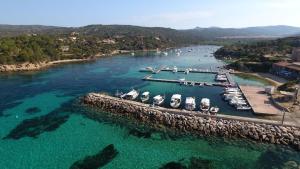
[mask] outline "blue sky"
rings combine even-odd
[[[158,26],[175,28],[180,29],[193,28],[197,26],[202,27],[218,26],[219,27],[243,27],[254,26],[277,25],[283,25],[300,26],[300,0],[1,0],[0,13],[0,24],[34,24],[64,26],[82,26],[92,24],[125,24],[145,26]]]

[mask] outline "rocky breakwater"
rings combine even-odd
[[[157,107],[152,107],[148,105],[132,101],[124,100],[103,94],[94,93],[90,93],[83,98],[83,103],[86,105],[98,108],[105,111],[119,115],[132,117],[141,122],[148,123],[151,127],[160,128],[165,127],[177,131],[190,133],[203,136],[213,135],[217,136],[230,137],[247,138],[261,142],[288,145],[300,150],[300,128],[291,126],[284,126],[277,124],[267,123],[263,123],[257,119],[257,123],[255,120],[248,121],[240,117],[234,118],[231,116],[226,117],[225,115],[210,116],[210,115],[194,112],[161,108]]]

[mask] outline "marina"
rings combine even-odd
[[[196,46],[189,52],[190,48],[182,48],[181,56],[177,57],[175,52],[169,52],[168,56],[157,56],[151,53],[146,54],[135,52],[135,56],[131,56],[130,53],[112,57],[105,57],[90,63],[70,65],[64,65],[28,75],[18,74],[1,75],[0,96],[5,99],[0,100],[0,109],[4,114],[0,117],[2,138],[15,131],[19,131],[14,136],[21,139],[1,139],[0,147],[8,147],[6,151],[2,151],[2,158],[0,166],[7,166],[7,168],[22,168],[26,165],[32,168],[68,168],[78,159],[95,153],[95,147],[100,150],[110,144],[114,144],[122,158],[116,158],[108,168],[145,168],[158,168],[163,163],[189,157],[204,156],[213,159],[225,159],[219,162],[222,168],[229,168],[223,163],[235,161],[246,166],[256,163],[260,154],[264,154],[266,149],[281,146],[277,145],[261,144],[251,141],[237,139],[221,138],[228,133],[228,137],[238,137],[240,133],[251,133],[252,127],[260,134],[260,125],[267,126],[281,123],[280,119],[267,119],[256,115],[251,111],[240,111],[223,100],[222,94],[226,87],[209,85],[220,82],[215,81],[215,73],[191,73],[164,71],[154,74],[150,72],[140,72],[140,67],[160,67],[160,65],[173,65],[169,68],[176,66],[178,70],[185,68],[209,70],[217,70],[217,67],[222,67],[223,63],[218,61],[213,57],[205,57],[220,47],[214,46]],[[106,97],[105,105],[109,108],[112,104],[116,104],[114,108],[106,111],[87,110],[78,106],[77,98],[91,92],[101,92],[111,95],[121,96],[133,89],[139,94],[133,101],[129,97],[122,99],[115,97]],[[148,125],[143,124],[141,128],[130,128],[134,123],[122,116],[118,118],[110,118],[112,113],[104,114],[114,110],[120,113],[126,110],[141,110],[135,117],[139,117],[144,120],[154,118]],[[182,132],[190,132],[203,134],[196,139],[187,137],[169,135],[164,132],[149,131],[144,128],[156,124],[161,125],[161,117],[169,130],[177,129]],[[191,82],[203,82],[202,86],[195,84],[168,83],[142,80],[149,75],[156,79],[180,80]],[[263,86],[261,82],[247,79],[239,78],[234,74],[230,73],[236,83]],[[202,97],[210,99],[210,114],[201,112],[200,105]],[[185,109],[186,97],[195,97],[195,109],[191,111]],[[176,94],[181,95],[181,103],[178,108],[171,106],[171,97]],[[158,95],[165,96],[164,103],[158,106],[152,106],[154,97]],[[259,135],[259,139],[265,139],[266,143],[271,142],[272,137]],[[35,113],[26,113],[28,109],[37,109]],[[213,136],[208,139],[204,139],[205,132]],[[164,112],[164,116],[153,116],[158,112]],[[289,129],[290,121],[285,121],[284,126]],[[219,108],[218,112],[214,115],[213,107]],[[294,157],[300,153],[296,152],[288,156]],[[137,130],[142,133],[142,137],[138,134],[134,135]],[[256,133],[252,134],[249,139],[256,137]],[[152,112],[149,116],[138,116]],[[275,142],[278,135],[274,133]],[[170,146],[174,147],[174,151],[170,150]],[[51,127],[51,131],[44,130]],[[35,133],[34,138],[29,136]],[[137,95],[134,91],[133,98]],[[49,161],[49,156],[54,157]],[[231,146],[235,143],[239,146]],[[144,137],[143,133],[149,134]],[[10,92],[15,91],[16,95]],[[277,126],[273,129],[277,131]],[[21,124],[30,124],[30,126]],[[124,109],[126,105],[128,109]]]

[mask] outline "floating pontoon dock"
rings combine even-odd
[[[152,77],[153,76],[149,75],[145,77],[144,76],[143,80],[148,81],[162,82],[173,83],[177,83],[182,84],[186,83],[188,85],[194,84],[194,86],[206,85],[207,86],[220,86],[224,87],[229,86],[231,85],[228,83],[215,83],[203,82],[195,81],[191,81],[183,80],[185,81],[179,80],[163,79],[152,78]]]

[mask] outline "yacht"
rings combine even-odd
[[[141,98],[140,98],[143,103],[148,101],[149,99],[150,92],[146,91],[147,92],[143,92],[141,96]]]
[[[192,111],[196,108],[195,98],[193,97],[187,97],[185,101],[185,109]]]
[[[174,94],[171,98],[170,106],[173,108],[178,108],[180,106],[181,102],[181,95],[179,94]]]
[[[153,104],[155,105],[159,105],[163,104],[163,103],[165,99],[165,97],[160,95],[158,95],[154,97],[153,100]]]
[[[207,112],[209,111],[210,107],[210,100],[207,98],[203,98],[202,100],[201,98],[200,109],[201,110]]]
[[[139,92],[133,89],[131,91],[122,95],[121,94],[121,98],[130,100],[134,100],[139,96]]]

